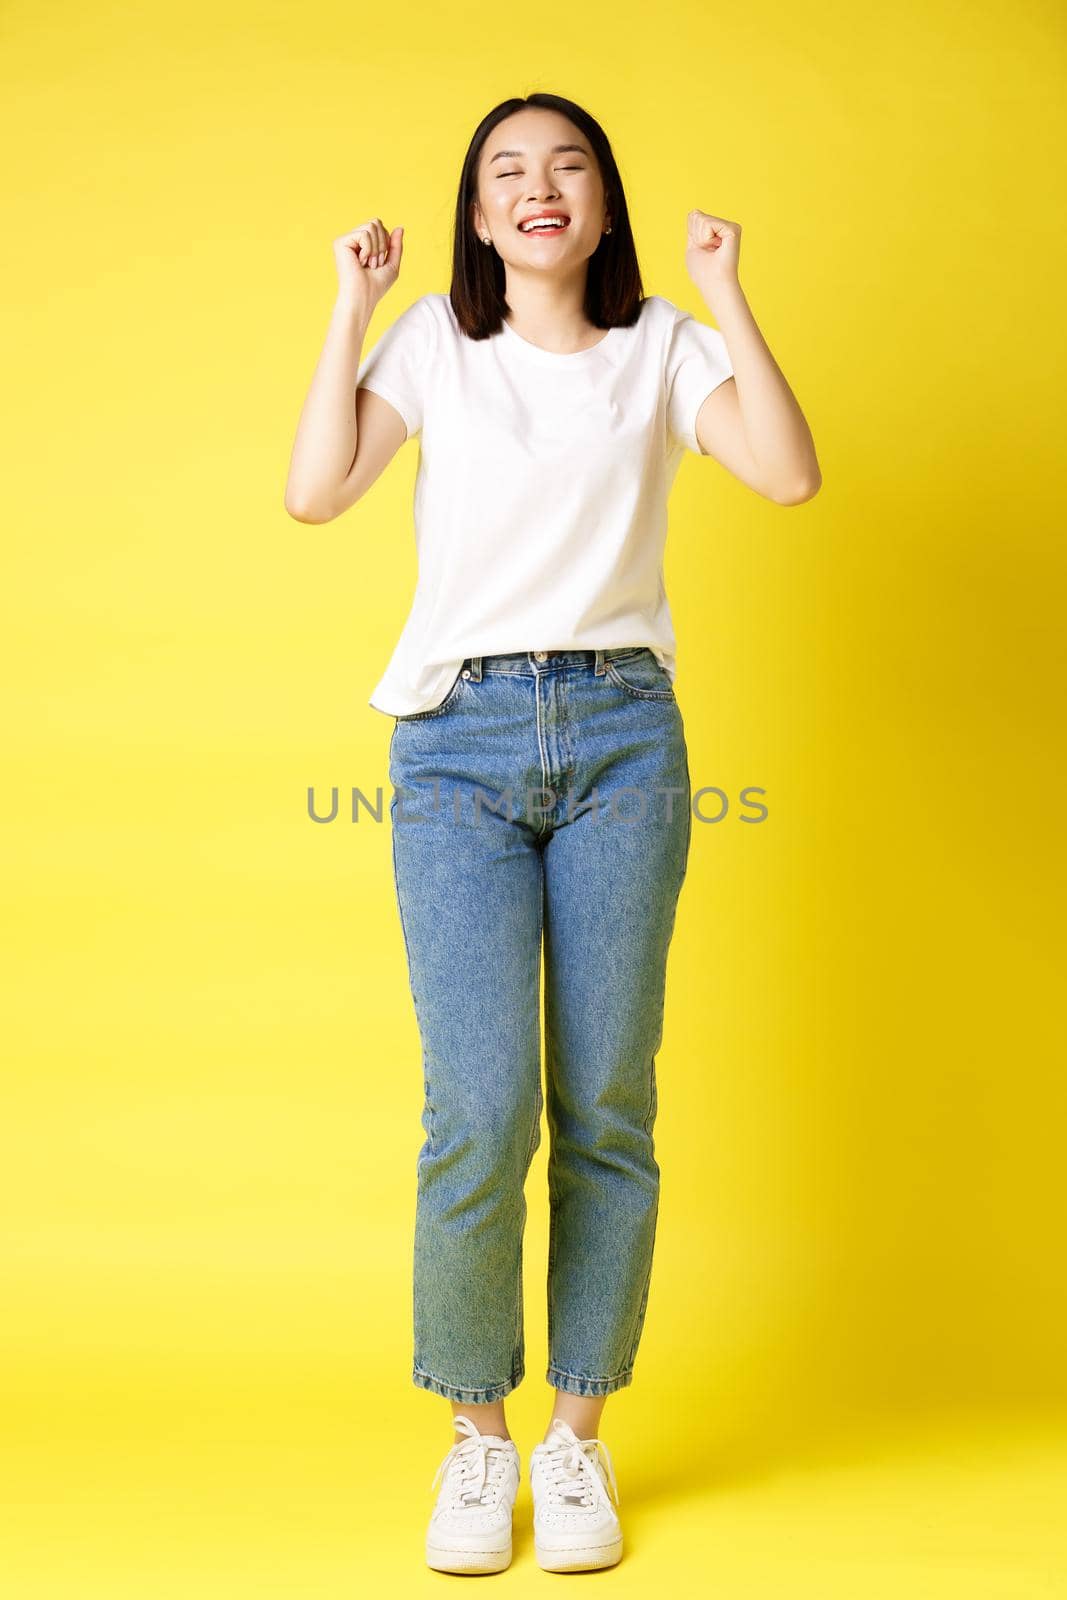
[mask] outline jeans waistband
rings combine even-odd
[[[478,682],[486,672],[530,676],[535,676],[563,668],[577,666],[592,666],[595,676],[605,675],[605,661],[625,659],[641,653],[647,647],[640,646],[610,648],[511,652],[472,656],[464,659],[463,670],[469,670],[471,680]]]

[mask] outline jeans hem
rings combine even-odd
[[[417,1364],[413,1367],[412,1381],[418,1387],[461,1403],[472,1404],[483,1404],[492,1403],[505,1397],[521,1382],[524,1375],[524,1368],[519,1364],[508,1379],[496,1384],[480,1386],[464,1386],[449,1383],[423,1370]]]
[[[632,1383],[633,1379],[633,1368],[610,1377],[598,1377],[584,1376],[564,1371],[550,1364],[546,1374],[548,1383],[559,1390],[581,1396],[601,1396],[609,1394]]]

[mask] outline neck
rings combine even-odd
[[[507,271],[505,294],[508,307],[505,317],[514,330],[537,344],[562,352],[588,341],[588,336],[594,329],[584,310],[587,276],[584,268],[564,279],[548,279],[542,274],[524,274]]]

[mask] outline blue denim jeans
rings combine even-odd
[[[573,1394],[602,1396],[630,1383],[648,1298],[659,1197],[653,1130],[657,1110],[656,1055],[662,1039],[666,963],[691,835],[690,779],[682,716],[667,674],[647,648],[508,653],[467,658],[439,706],[396,719],[389,747],[390,815],[396,890],[423,1058],[423,1144],[418,1156],[414,1262],[414,1384],[462,1403],[486,1403],[506,1396],[525,1376],[522,1271],[526,1179],[546,1106],[549,1129],[548,1383]],[[545,1095],[541,1079],[542,948],[544,976]]]

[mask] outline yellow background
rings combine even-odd
[[[375,314],[371,340],[420,293],[448,290],[451,224],[461,159],[477,121],[505,97],[544,88],[584,102],[608,129],[626,185],[646,288],[712,321],[684,270],[685,215],[692,205],[742,223],[741,278],[755,316],[813,428],[825,487],[801,508],[766,503],[710,462],[687,457],[674,492],[668,570],[693,781],[727,790],[731,816],[695,830],[672,956],[656,1135],[664,1187],[650,1305],[633,1386],[608,1401],[601,1430],[616,1463],[629,1553],[607,1582],[628,1595],[668,1581],[680,1596],[1026,1597],[1065,1592],[1067,1559],[1055,1531],[1066,1475],[1062,973],[1063,18],[1058,6],[929,3],[539,8],[18,3],[3,19],[6,315],[6,1074],[3,1124],[3,1567],[12,1595],[215,1597],[430,1592],[421,1552],[433,1472],[451,1440],[447,1403],[410,1385],[410,1257],[422,1082],[385,823],[310,823],[306,788],[387,788],[389,720],[366,705],[405,617],[415,575],[409,505],[417,451],[405,448],[367,498],[331,526],[298,525],[281,504],[293,433],[334,301],[333,238],[374,214],[407,228],[400,281]],[[524,1457],[549,1418],[544,1324],[546,1138],[528,1180],[527,1377],[507,1406]],[[524,1475],[508,1586],[540,1594]],[[766,789],[767,822],[741,824],[735,800],[746,784]]]

